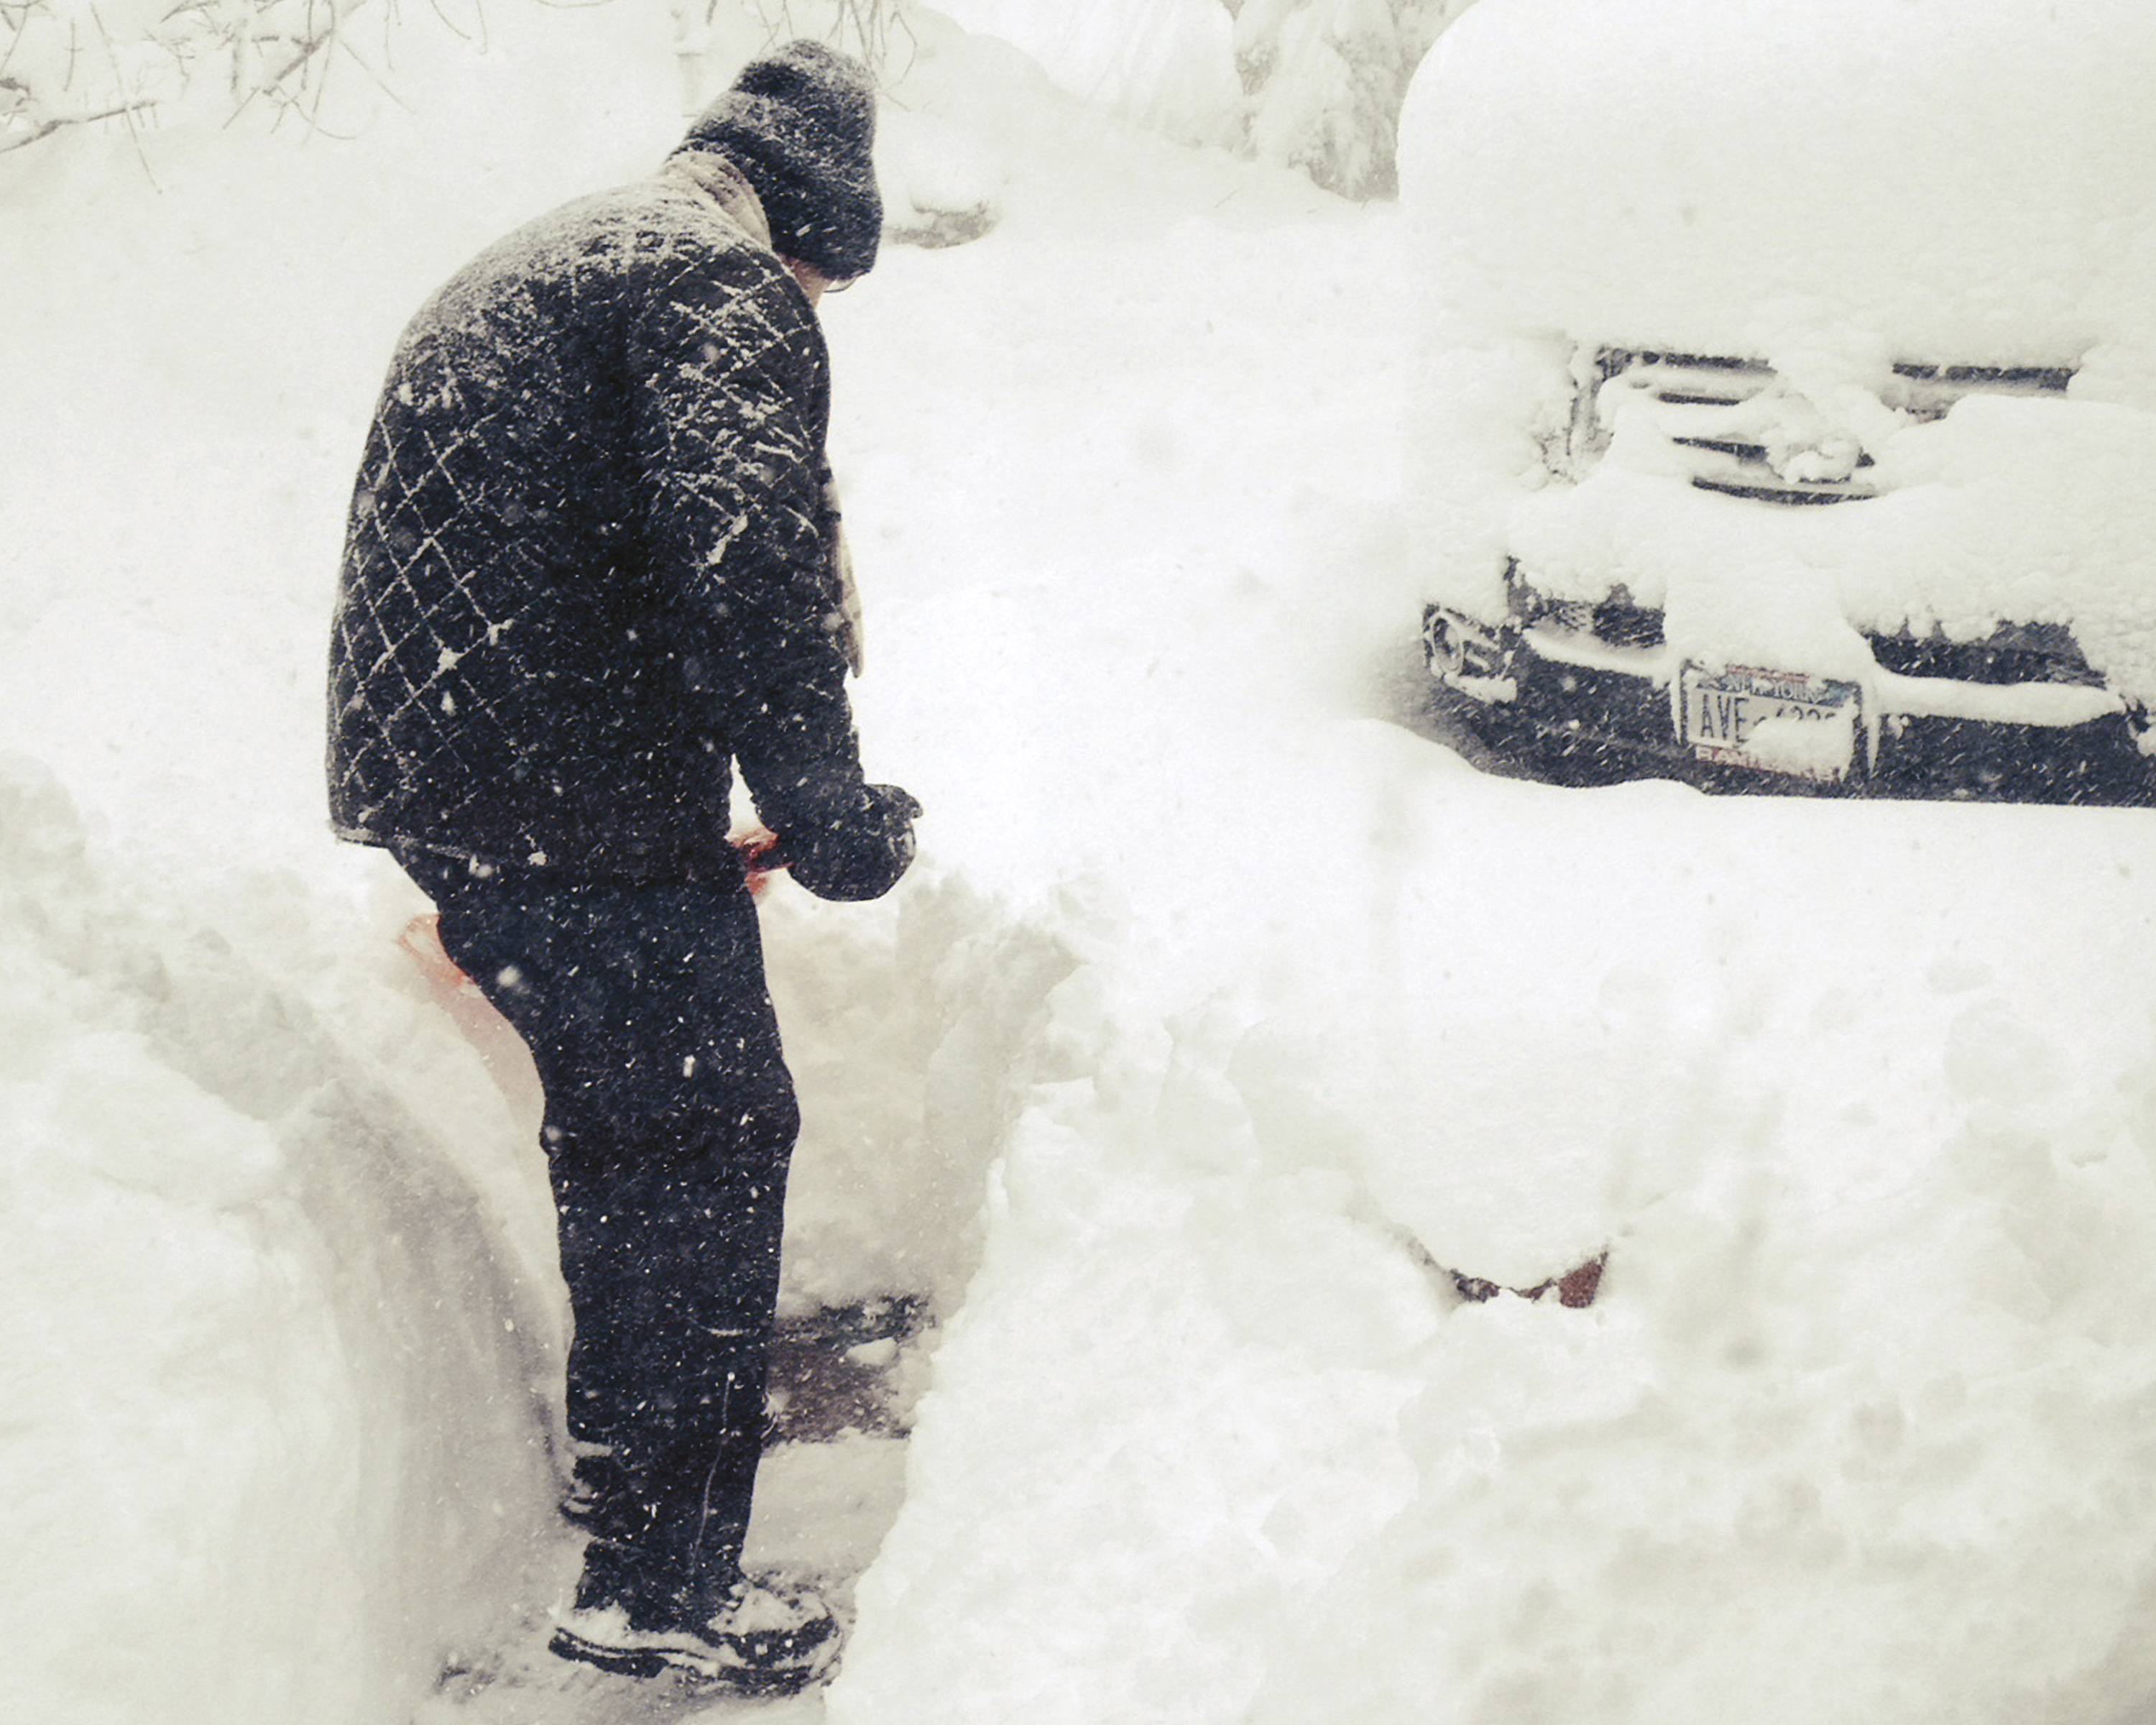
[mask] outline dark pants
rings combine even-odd
[[[569,1431],[585,1450],[577,1471],[592,1532],[579,1604],[621,1604],[641,1627],[666,1627],[706,1617],[737,1578],[762,1437],[764,1384],[778,1284],[786,1173],[799,1120],[766,987],[754,906],[740,880],[677,885],[565,880],[533,870],[475,876],[462,864],[407,856],[406,867],[438,904],[443,947],[518,1031],[532,1052],[546,1095],[544,1131],[575,1327],[567,1372]]]

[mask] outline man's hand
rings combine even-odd
[[[780,835],[781,851],[794,879],[816,896],[831,901],[862,901],[882,896],[903,875],[916,855],[912,823],[922,809],[911,795],[895,786],[867,783],[812,822],[793,822]]]

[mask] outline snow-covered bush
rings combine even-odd
[[[1066,7],[1043,7],[1033,0],[941,0],[939,8],[970,31],[1002,39],[1033,57],[1058,86],[1084,100],[1099,103],[1188,141],[1228,143],[1235,135],[1239,94],[1233,73],[1231,20],[1217,0],[1102,0]]]
[[[1034,57],[1059,86],[1192,141],[1240,144],[1261,158],[1301,170],[1323,187],[1360,199],[1388,193],[1394,187],[1394,130],[1410,77],[1439,33],[1471,0],[1121,0],[1050,8],[1024,0],[942,0],[941,8],[968,28],[1004,39]]]
[[[1247,97],[1249,142],[1258,157],[1301,169],[1321,185],[1357,198],[1386,194],[1394,188],[1395,129],[1410,78],[1440,31],[1465,9],[1470,0],[1223,0],[1234,16],[1236,63]]]

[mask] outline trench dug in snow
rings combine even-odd
[[[92,1717],[116,1697],[131,1717],[394,1718],[475,1717],[548,1705],[558,1676],[532,1653],[575,1559],[552,1512],[560,1485],[562,1307],[529,1056],[466,983],[429,964],[411,919],[428,907],[380,859],[362,859],[366,898],[331,905],[290,873],[259,872],[179,906],[114,869],[49,772],[17,757],[0,768],[0,930],[5,930],[4,1192],[26,1226],[0,1276],[0,1307],[23,1332],[9,1363],[10,1577],[53,1601],[58,1629],[17,1660],[8,1681],[47,1717]],[[790,1220],[788,1304],[794,1309],[904,1292],[947,1310],[978,1257],[978,1195],[1045,996],[1071,968],[1067,953],[928,865],[902,901],[840,921],[788,886],[767,896],[775,984],[799,1024],[793,1056],[810,1101]],[[775,1453],[756,1538],[763,1560],[829,1576],[842,1597],[887,1524],[897,1493],[896,1440],[864,1434]]]

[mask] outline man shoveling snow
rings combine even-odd
[[[839,544],[824,464],[829,367],[814,302],[874,264],[882,218],[870,162],[875,98],[855,63],[805,42],[750,64],[653,178],[569,205],[508,237],[465,268],[420,311],[402,338],[370,432],[352,507],[331,651],[329,772],[332,819],[342,837],[387,847],[439,906],[443,946],[528,1043],[547,1094],[544,1132],[576,1331],[568,1367],[568,1426],[580,1449],[570,1515],[590,1531],[579,1589],[552,1644],[562,1656],[639,1676],[677,1673],[752,1692],[794,1689],[829,1667],[838,1630],[814,1594],[743,1574],[740,1563],[761,1442],[788,1165],[798,1127],[741,858],[726,841],[732,758],[797,880],[823,898],[859,901],[886,892],[911,862],[916,803],[901,789],[864,783],[844,680],[849,654]]]

